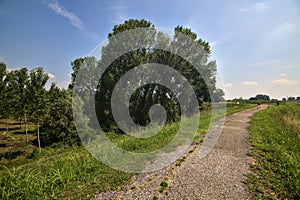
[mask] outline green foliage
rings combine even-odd
[[[249,129],[250,133],[250,140],[253,147],[250,154],[254,157],[255,161],[252,165],[252,173],[248,178],[248,185],[250,189],[257,197],[265,199],[300,199],[300,193],[300,137],[299,129],[295,129],[295,124],[300,124],[300,104],[285,104],[287,105],[273,106],[256,114],[252,119]]]
[[[257,94],[259,95],[256,95],[256,97],[252,97],[248,100],[268,100],[266,101],[270,100],[270,97],[267,95],[261,94]]]
[[[40,121],[43,117],[43,113],[45,112],[46,96],[45,98],[46,93],[45,86],[49,78],[47,74],[44,74],[43,68],[35,68],[37,69],[32,69],[30,72],[30,81],[28,87],[28,94],[29,102],[31,103],[30,108],[30,112],[34,118],[35,121],[40,122]]]
[[[0,106],[0,118],[2,118],[6,117],[6,102],[7,98],[6,97],[6,93],[5,88],[6,90],[6,84],[5,80],[7,72],[6,65],[5,63],[1,62],[0,65],[0,103],[1,101]]]
[[[121,24],[114,26],[112,33],[108,34],[109,43],[102,48],[101,59],[97,62],[93,57],[79,58],[72,62],[73,71],[72,76],[72,81],[69,88],[74,88],[75,79],[80,69],[85,71],[79,79],[81,84],[76,89],[80,96],[86,98],[96,90],[96,113],[102,129],[107,132],[122,132],[114,120],[111,109],[112,105],[111,99],[113,90],[116,84],[125,73],[137,66],[143,65],[149,63],[157,63],[171,67],[184,76],[192,86],[200,105],[205,101],[208,102],[212,100],[219,101],[223,101],[223,91],[215,88],[216,81],[215,74],[217,69],[215,61],[209,61],[211,50],[209,44],[201,39],[190,29],[179,26],[175,27],[175,34],[173,38],[161,32],[157,31],[152,23],[143,19],[139,20],[130,19]],[[171,91],[167,88],[158,84],[145,84],[132,94],[130,101],[129,111],[134,123],[144,126],[150,123],[149,110],[154,104],[160,104],[166,109],[167,115],[167,123],[175,122],[179,120],[182,114],[180,109],[189,110],[188,116],[191,116],[198,108],[180,107],[178,99],[184,99],[186,105],[190,105],[189,98],[181,98],[181,96],[190,95],[188,91],[184,91],[179,95]],[[149,28],[143,31],[142,36],[132,38],[117,44],[119,49],[125,49],[133,42],[145,47],[137,50],[131,51],[115,59],[104,72],[99,81],[97,88],[92,88],[91,85],[97,85],[84,80],[91,80],[94,75],[93,71],[106,68],[105,63],[116,53],[115,50],[114,36],[127,30],[131,30],[137,28]],[[192,44],[202,55],[197,55],[197,59],[200,69],[204,74],[200,74],[196,68],[189,62],[176,54],[181,49],[191,49]],[[162,74],[156,74],[156,79],[158,83],[162,80],[167,81],[171,84],[175,81],[173,77],[167,77]],[[84,110],[83,114],[90,118],[90,105],[83,105]],[[181,33],[191,38],[190,44],[186,44],[182,42]],[[176,80],[178,89],[184,86],[183,80]],[[142,80],[145,74],[137,74],[136,80]],[[174,53],[161,49],[174,49]],[[188,58],[192,52],[186,51],[186,57]],[[94,122],[89,121],[87,125],[91,126]],[[118,107],[126,107],[124,102],[124,106],[120,105]]]
[[[132,175],[117,171],[107,167],[101,164],[82,148],[68,149],[62,156],[62,154],[58,156],[55,154],[49,156],[42,162],[35,161],[15,168],[9,168],[0,165],[0,195],[1,199],[58,199],[58,197],[77,199],[88,199],[92,198],[94,194],[112,189],[112,190],[116,189],[121,185],[125,183],[130,179]],[[78,194],[78,190],[82,191]]]
[[[42,145],[49,145],[60,142],[66,144],[80,144],[80,139],[78,135],[73,121],[72,110],[71,97],[70,90],[62,90],[58,88],[55,84],[52,84],[51,87],[47,93],[46,102],[46,108],[47,108],[44,122],[41,127],[41,141]]]

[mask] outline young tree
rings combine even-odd
[[[72,109],[71,94],[71,90],[59,89],[53,82],[47,94],[46,107],[47,107],[46,112],[45,121],[41,127],[41,141],[42,145],[50,145],[54,143],[58,143],[58,142],[66,144],[77,144],[81,141],[76,131],[75,126],[73,120]]]
[[[30,80],[28,86],[28,99],[30,103],[30,111],[34,119],[37,124],[37,136],[39,151],[41,152],[40,131],[40,124],[44,117],[45,111],[46,105],[45,107],[46,100],[45,96],[46,92],[45,88],[44,88],[49,78],[47,74],[44,74],[43,68],[39,67],[40,68],[32,69],[30,72]]]
[[[2,62],[0,64],[0,103],[0,118],[6,118],[7,111],[6,110],[7,106],[6,105],[6,99],[7,101],[6,94],[6,77],[7,73],[6,64]],[[8,125],[7,128],[6,135],[8,131]]]
[[[28,122],[27,118],[28,102],[28,88],[29,77],[27,68],[21,68],[20,70],[16,70],[15,72],[16,76],[16,81],[17,85],[16,86],[17,93],[16,100],[17,98],[16,106],[15,115],[19,120],[20,118],[20,126],[21,128],[22,120],[24,118],[26,137],[26,143],[30,142],[29,141],[28,134]]]
[[[17,100],[16,98],[17,94],[16,85],[16,75],[14,70],[7,72],[5,79],[5,83],[4,96],[3,94],[5,108],[3,110],[4,117],[6,120],[7,129],[6,133],[8,133],[8,121],[9,117],[13,115],[16,108],[16,104]]]

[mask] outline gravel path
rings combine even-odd
[[[189,154],[180,167],[172,166],[168,169],[165,169],[154,173],[137,175],[129,185],[124,190],[104,193],[97,195],[95,199],[185,199],[251,199],[250,194],[246,190],[246,185],[242,182],[246,179],[245,174],[249,173],[249,165],[251,158],[247,156],[250,147],[247,141],[248,133],[246,129],[252,115],[258,111],[268,106],[262,104],[260,109],[251,109],[240,112],[227,117],[223,129],[222,133],[216,145],[209,155],[202,159],[199,156],[199,145],[192,147],[194,149],[193,153]],[[160,193],[160,183],[165,179],[169,186],[164,192]]]

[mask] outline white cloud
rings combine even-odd
[[[79,29],[84,30],[86,29],[84,23],[74,14],[65,9],[63,6],[61,6],[59,2],[55,0],[46,0],[43,2],[57,14],[62,16],[68,19],[72,25]]]
[[[273,96],[279,99],[289,96],[300,96],[300,82],[296,80],[289,80],[286,74],[281,74],[278,76],[279,78],[272,81],[267,85],[265,86],[269,89],[269,93],[272,94],[273,94]]]
[[[296,68],[296,65],[287,65],[280,67],[283,69],[287,69]]]
[[[7,68],[7,71],[10,72],[16,70],[20,70],[22,68]]]
[[[265,93],[265,91],[261,84],[259,84],[255,81],[243,81],[245,82],[233,83],[229,83],[225,84],[225,98],[228,99],[238,98],[242,97],[247,99],[260,93]]]
[[[239,83],[242,85],[251,86],[255,86],[260,85],[255,81],[246,81]]]
[[[284,78],[286,78],[288,76],[284,73],[283,73],[279,75],[279,77]]]
[[[210,43],[211,48],[213,48],[219,43],[215,40]]]
[[[48,75],[49,79],[55,79],[56,77],[56,76],[50,73],[46,74]]]
[[[275,32],[279,34],[283,34],[288,33],[294,30],[294,26],[293,24],[289,22],[286,22],[280,25],[275,28]]]
[[[265,3],[263,2],[259,3],[255,3],[253,6],[253,9],[258,10],[259,10],[263,11],[267,9],[267,7]]]
[[[244,8],[240,8],[239,11],[241,12],[256,11],[264,11],[268,9],[268,5],[267,7],[266,3],[262,2],[258,3],[255,3],[248,7]]]
[[[122,23],[128,18],[126,14],[126,8],[123,2],[124,1],[119,1],[115,3],[109,7],[109,8],[113,14],[113,16],[111,20],[112,23]]]
[[[226,86],[224,87],[228,88],[232,88],[233,84],[232,83],[228,83],[224,85]]]
[[[287,85],[285,86],[289,85],[293,85],[297,84],[297,81],[293,80],[289,80],[284,77],[281,77],[281,78],[271,81],[272,86],[273,85],[278,85],[276,86],[281,85]]]

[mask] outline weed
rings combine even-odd
[[[161,193],[165,191],[168,186],[168,182],[167,184],[166,180],[163,180],[160,185],[161,187],[159,191]]]

